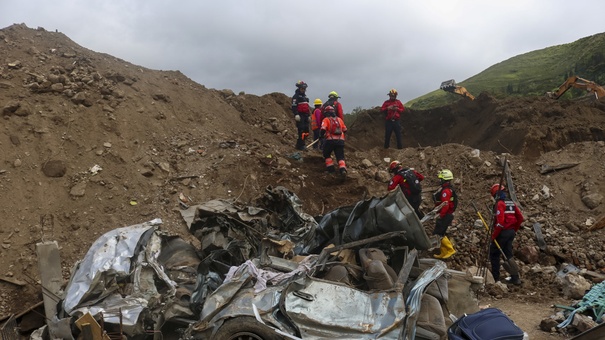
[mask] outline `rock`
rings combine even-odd
[[[81,182],[77,183],[72,187],[70,191],[70,195],[74,197],[83,197],[85,194],[86,186],[86,182]]]
[[[54,178],[59,177],[63,177],[66,173],[66,166],[64,162],[59,160],[51,160],[42,165],[42,170],[44,174],[48,177],[52,177]]]
[[[374,178],[374,179],[380,182],[385,183],[389,182],[390,180],[390,176],[387,171],[383,170],[379,170],[375,173]]]
[[[564,296],[573,299],[581,299],[585,294],[591,287],[591,283],[582,276],[576,273],[570,273],[561,280],[563,287],[562,291]]]
[[[32,112],[30,108],[30,106],[24,103],[20,105],[14,113],[17,116],[24,117],[29,116]]]
[[[15,146],[19,146],[21,143],[19,137],[15,135],[10,135],[9,140],[10,138],[11,143]]]
[[[16,101],[11,101],[6,105],[4,106],[2,111],[3,115],[10,115],[16,112],[19,108],[21,105],[21,103]]]
[[[593,193],[582,197],[581,199],[584,204],[590,209],[594,209],[598,207],[601,203],[603,199],[603,195],[597,193]]]
[[[548,332],[552,332],[556,330],[556,326],[560,323],[555,320],[556,319],[550,318],[546,318],[541,321],[539,326],[542,331]]]
[[[365,168],[369,168],[373,166],[372,162],[371,161],[367,159],[364,159],[361,161],[361,165]]]
[[[537,263],[539,259],[540,256],[539,251],[537,247],[532,245],[526,245],[519,249],[518,254],[516,254],[520,260],[526,263]]]
[[[63,84],[59,83],[55,83],[51,85],[51,90],[54,92],[61,92],[65,89],[64,88]]]
[[[8,68],[13,69],[19,69],[23,66],[22,65],[21,61],[17,60],[16,61],[9,63],[8,64]]]
[[[597,324],[590,316],[589,318],[589,316],[578,313],[576,315],[575,313],[573,320],[571,324],[572,325],[580,332],[584,332],[598,325]]]

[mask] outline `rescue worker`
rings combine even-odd
[[[331,156],[333,151],[337,161],[340,175],[344,178],[347,173],[344,150],[345,142],[345,133],[347,129],[343,120],[337,116],[334,107],[330,106],[325,106],[324,113],[325,117],[322,121],[320,132],[320,138],[324,139],[323,157],[325,158],[325,163],[328,173],[334,173],[335,169],[334,162]]]
[[[424,176],[412,168],[404,167],[400,162],[395,160],[390,163],[389,172],[394,174],[388,185],[388,191],[391,191],[395,189],[399,186],[408,201],[416,213],[419,219],[423,219],[424,215],[420,210],[420,206],[422,202],[422,188],[420,182],[424,180]]]
[[[314,107],[313,112],[311,116],[311,129],[313,132],[313,142],[317,141],[313,146],[314,150],[315,149],[323,150],[322,140],[318,141],[320,133],[321,123],[323,119],[323,114],[321,109],[323,102],[318,98],[314,100]]]
[[[381,112],[385,113],[385,135],[384,148],[388,149],[390,145],[390,140],[393,133],[395,134],[398,149],[403,149],[402,134],[400,120],[401,115],[405,109],[403,104],[397,99],[398,91],[392,88],[388,93],[389,99],[384,102],[381,108]]]
[[[331,91],[328,96],[328,100],[322,106],[323,112],[327,106],[332,106],[336,112],[336,116],[341,119],[344,120],[344,113],[342,105],[338,100],[340,97],[337,92],[333,91]]]
[[[451,224],[454,218],[454,212],[457,206],[457,196],[454,190],[451,182],[454,178],[452,172],[448,169],[442,169],[438,174],[441,186],[433,195],[433,199],[436,207],[443,202],[447,203],[439,210],[439,214],[436,219],[435,228],[433,234],[438,236],[440,239],[440,253],[434,255],[435,258],[446,259],[452,256],[456,251],[448,237],[445,236],[448,228]]]
[[[508,199],[505,190],[507,189],[502,185],[498,184],[494,184],[490,189],[491,196],[495,199],[494,212],[493,231],[491,236],[490,251],[490,259],[492,270],[492,274],[496,283],[500,278],[500,260],[501,252],[495,243],[496,241],[506,256],[506,260],[513,259],[513,242],[517,232],[524,220],[524,217],[517,205],[512,200]],[[522,284],[518,273],[511,275],[510,283],[517,285]]]
[[[309,134],[310,114],[309,99],[306,95],[306,88],[309,86],[303,81],[299,81],[295,84],[297,88],[292,98],[291,108],[296,122],[297,132],[297,140],[295,148],[298,150],[306,150],[305,139]]]

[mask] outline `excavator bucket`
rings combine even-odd
[[[450,79],[441,83],[440,88],[441,89],[449,92],[456,88],[456,83],[454,79]]]

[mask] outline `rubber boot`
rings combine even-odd
[[[446,251],[446,247],[445,244],[444,237],[440,237],[439,239],[440,245],[440,253],[438,254],[432,255],[436,258],[441,259],[444,253],[445,255]]]
[[[435,258],[446,259],[450,257],[456,253],[456,251],[453,247],[452,243],[451,242],[448,238],[447,236],[444,236],[441,241],[441,243],[440,254],[438,254],[434,256]]]

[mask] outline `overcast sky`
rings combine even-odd
[[[311,100],[318,98],[325,100],[330,91],[338,91],[346,113],[357,107],[368,108],[381,105],[391,87],[399,90],[399,99],[405,102],[439,88],[441,82],[452,78],[460,83],[492,65],[523,53],[572,42],[584,37],[605,32],[605,0],[418,0],[414,1],[380,0],[302,0],[298,1],[278,0],[162,0],[0,0],[0,28],[21,22],[32,28],[42,27],[48,30],[58,30],[83,47],[117,57],[138,65],[157,70],[177,70],[206,87],[260,95],[277,91],[292,96],[297,81],[302,80],[310,84],[307,92]]]

